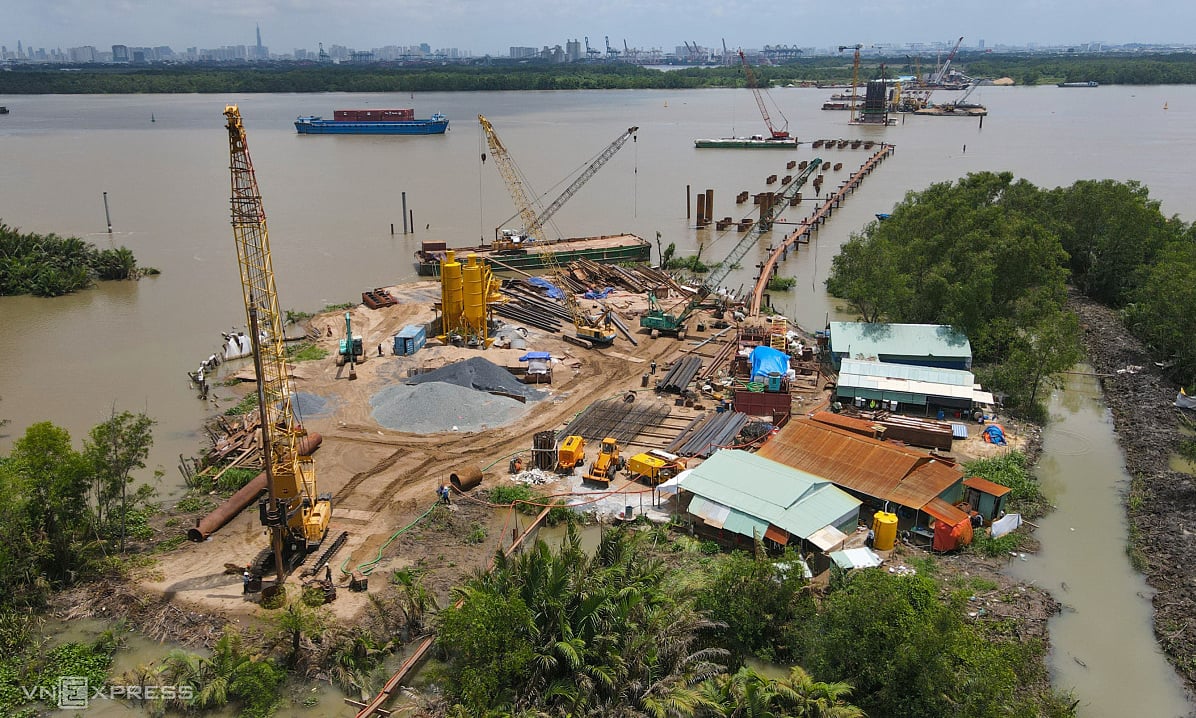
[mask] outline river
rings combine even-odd
[[[1122,497],[1130,484],[1111,418],[1095,378],[1087,373],[1068,374],[1064,389],[1053,392],[1049,404],[1051,420],[1044,430],[1042,456],[1036,469],[1045,495],[1058,508],[1041,520],[1035,534],[1043,546],[1040,553],[1009,563],[1009,572],[1019,579],[1045,587],[1064,605],[1061,613],[1050,620],[1049,629],[1053,647],[1049,662],[1055,687],[1075,692],[1079,718],[1111,718],[1132,715],[1172,718],[1188,717],[1194,709],[1184,693],[1182,682],[1155,642],[1152,632],[1151,590],[1141,575],[1133,569],[1126,553],[1127,526]],[[1091,368],[1081,365],[1078,372],[1091,372]]]
[[[744,216],[750,211],[732,201],[738,191],[762,192],[768,174],[785,174],[784,161],[818,156],[845,166],[826,178],[831,187],[866,158],[864,151],[778,151],[694,150],[693,138],[762,132],[763,125],[750,93],[740,90],[388,94],[67,96],[7,96],[11,114],[0,118],[0,221],[26,231],[78,235],[103,247],[123,244],[163,275],[133,283],[118,283],[60,298],[0,297],[7,339],[0,343],[0,417],[12,420],[0,433],[1,452],[33,422],[47,420],[68,428],[77,440],[115,410],[144,411],[158,421],[149,466],[165,473],[157,486],[164,497],[179,494],[178,455],[194,455],[203,444],[200,423],[229,400],[204,403],[188,387],[186,373],[219,347],[220,333],[245,324],[228,212],[228,145],[221,112],[227,102],[240,104],[269,222],[281,307],[312,312],[332,303],[359,301],[360,291],[415,279],[411,256],[421,240],[443,240],[455,247],[489,237],[514,211],[496,170],[479,161],[486,150],[475,115],[487,114],[534,190],[552,199],[591,158],[632,124],[639,134],[557,214],[549,233],[568,236],[630,232],[664,241],[717,262],[740,235],[693,229],[686,218],[686,190],[715,189],[715,216]],[[1192,221],[1196,165],[1180,160],[1196,143],[1196,86],[979,89],[970,99],[989,105],[987,118],[908,117],[891,127],[850,127],[845,113],[820,111],[827,90],[775,88],[771,95],[801,140],[860,137],[894,143],[898,151],[838,210],[813,243],[783,265],[780,273],[798,278],[796,290],[772,296],[779,309],[810,329],[842,315],[821,285],[838,245],[912,190],[981,170],[1010,171],[1041,186],[1067,185],[1078,179],[1140,179],[1167,212]],[[454,124],[443,137],[299,136],[290,124],[298,114],[329,114],[336,108],[414,106],[418,116],[444,111]],[[1081,694],[1091,707],[1123,685],[1118,672],[1087,656],[1093,694]],[[1118,652],[1144,661],[1154,654],[1146,599],[1138,598],[1135,631],[1150,644]],[[727,283],[748,286],[767,241]],[[415,234],[403,236],[400,197],[404,191],[414,216]],[[107,192],[114,234],[106,235],[103,195]],[[1105,591],[1085,591],[1078,579],[1068,585],[1099,600]],[[1136,684],[1135,695],[1171,692]],[[1081,684],[1056,666],[1062,685]],[[1058,650],[1073,650],[1063,628]],[[1117,582],[1141,586],[1129,572]],[[1104,565],[1092,568],[1091,579],[1106,575]],[[1105,508],[1120,517],[1115,496]]]

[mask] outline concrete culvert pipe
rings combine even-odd
[[[476,466],[470,466],[450,474],[450,482],[458,491],[463,493],[471,490],[479,485],[482,481],[482,472],[480,468]]]

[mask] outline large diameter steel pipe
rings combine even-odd
[[[197,521],[196,526],[188,530],[187,535],[188,539],[195,542],[202,542],[247,507],[266,487],[266,475],[263,471],[207,515]],[[302,439],[299,444],[299,453],[304,456],[313,453],[322,444],[322,435],[312,432]]]

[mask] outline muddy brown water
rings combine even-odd
[[[557,215],[549,234],[568,236],[629,232],[678,244],[678,252],[716,261],[729,252],[739,234],[694,229],[686,216],[686,190],[715,189],[715,216],[748,216],[750,208],[732,202],[739,190],[756,191],[791,158],[843,161],[844,170],[827,174],[826,187],[833,187],[868,156],[863,150],[812,150],[808,144],[793,153],[693,149],[693,138],[760,132],[761,123],[750,93],[735,90],[653,91],[387,94],[96,96],[8,96],[9,114],[0,125],[0,221],[26,231],[81,236],[101,247],[123,245],[164,274],[135,283],[116,283],[58,299],[0,297],[6,339],[0,342],[0,416],[12,422],[0,430],[1,452],[32,423],[47,420],[69,429],[77,442],[115,409],[146,412],[158,421],[145,481],[161,468],[160,493],[179,494],[178,454],[193,455],[204,443],[199,428],[205,417],[232,404],[226,390],[216,389],[217,402],[201,402],[187,385],[186,373],[219,347],[220,333],[245,324],[228,216],[228,145],[222,114],[226,101],[240,104],[269,222],[281,307],[309,311],[334,303],[358,301],[363,290],[413,280],[412,253],[422,240],[443,240],[454,246],[476,243],[515,213],[495,169],[479,160],[485,149],[475,115],[486,113],[536,192],[551,199],[563,189],[560,179],[576,171],[631,124],[641,130]],[[898,151],[851,196],[814,240],[781,266],[781,274],[799,280],[794,291],[772,294],[777,307],[810,329],[846,315],[822,287],[837,246],[912,190],[981,170],[1009,171],[1048,188],[1091,177],[1144,181],[1167,215],[1195,218],[1196,163],[1177,161],[1177,149],[1196,146],[1196,87],[1109,87],[1082,93],[1054,88],[981,88],[973,96],[991,109],[986,119],[908,117],[892,128],[849,127],[844,113],[819,111],[826,91],[778,88],[771,91],[800,139],[858,137],[893,142]],[[453,122],[443,137],[298,136],[291,125],[295,117],[345,107],[413,106],[422,114],[442,110]],[[1154,656],[1147,603],[1137,619],[1102,621],[1092,610],[1059,618],[1057,674],[1062,686],[1080,685],[1067,666],[1072,630],[1081,642],[1116,624],[1137,636],[1139,648],[1112,651],[1144,662]],[[1124,536],[1117,545],[1072,562],[1087,572],[1068,586],[1096,585],[1139,593],[1142,579],[1132,572],[1109,574],[1108,562],[1124,561]],[[1083,656],[1095,688],[1124,685],[1115,666]],[[748,286],[769,241],[763,238],[725,284]],[[1123,533],[1120,504],[1111,501],[1103,528]],[[401,192],[406,192],[416,231],[402,235]],[[103,193],[107,191],[115,234],[105,233]],[[813,209],[808,199],[786,217],[799,220]]]
[[[1041,553],[1011,560],[1007,571],[1019,579],[1045,587],[1063,604],[1063,611],[1049,622],[1052,650],[1049,661],[1055,688],[1074,691],[1079,718],[1116,718],[1132,715],[1172,718],[1191,716],[1196,707],[1185,694],[1182,681],[1159,649],[1152,634],[1151,590],[1131,565],[1126,553],[1127,529],[1123,501],[1129,482],[1111,418],[1094,376],[1069,373],[1065,388],[1052,394],[1049,405],[1051,421],[1044,430],[1042,455],[1037,470],[1044,492],[1058,509],[1040,520],[1035,536],[1042,542]]]

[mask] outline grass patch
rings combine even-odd
[[[224,471],[216,483],[216,489],[222,494],[231,494],[239,490],[249,483],[259,472],[251,469],[241,468],[231,468]]]
[[[792,277],[787,277],[775,276],[770,278],[767,285],[767,289],[773,291],[785,291],[793,289],[797,282],[796,278]]]
[[[1011,552],[1016,552],[1023,546],[1026,538],[1024,534],[1016,533],[1009,533],[995,539],[988,535],[977,532],[968,548],[969,551],[988,557],[1006,556]]]
[[[161,541],[154,547],[154,551],[158,553],[165,553],[174,550],[183,544],[187,540],[187,536],[181,534]]]
[[[224,412],[225,416],[238,416],[250,413],[258,408],[258,399],[256,393],[250,393],[245,396],[235,405]]]
[[[356,305],[350,303],[343,303],[339,304],[334,304],[326,305],[321,312],[328,312],[343,311],[351,309]]]
[[[328,356],[330,352],[326,349],[319,346],[313,343],[305,343],[287,348],[287,357],[296,362],[312,361],[322,359]]]
[[[176,511],[189,513],[198,512],[205,512],[215,507],[215,503],[209,498],[203,495],[192,495],[181,498],[174,507]]]
[[[979,477],[1011,489],[1009,512],[1019,511],[1025,518],[1032,520],[1045,514],[1050,504],[1042,494],[1037,479],[1030,473],[1025,454],[1019,451],[1012,451],[1004,455],[978,459],[964,464],[964,468],[968,475]]]
[[[1189,439],[1182,439],[1178,448],[1178,452],[1180,456],[1190,461],[1196,461],[1196,439]]]

